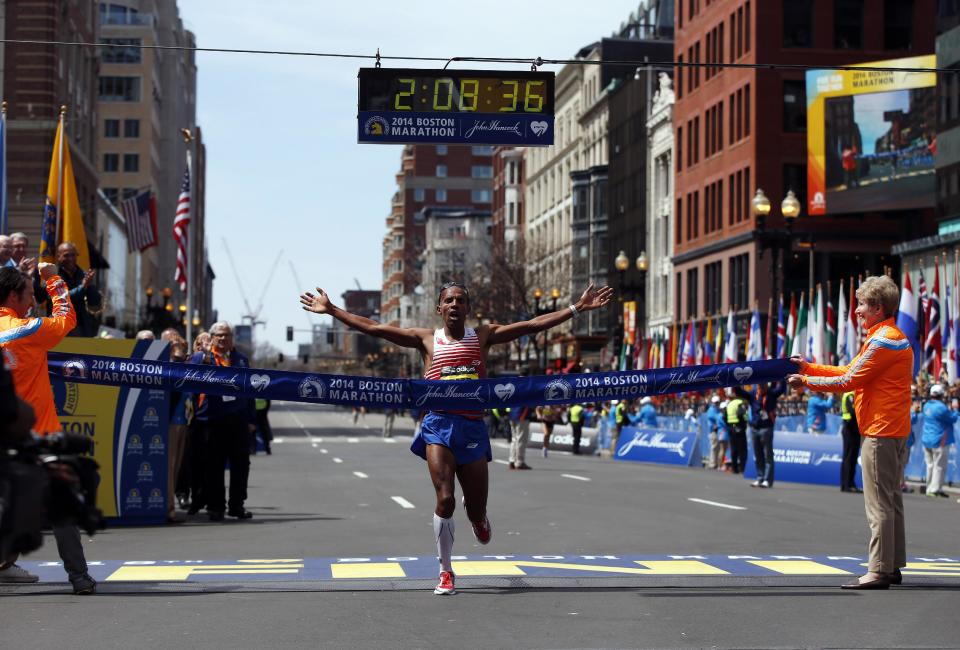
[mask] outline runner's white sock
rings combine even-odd
[[[453,518],[442,518],[435,514],[433,515],[433,525],[435,536],[437,542],[438,554],[442,571],[452,571],[451,558],[454,539],[454,531],[455,527]]]

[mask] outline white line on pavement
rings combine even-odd
[[[318,446],[318,444],[314,442],[312,443],[311,444],[313,448],[317,448]]]
[[[328,453],[328,450],[324,448],[322,448],[318,450],[321,452],[319,453],[326,454]]]
[[[332,459],[334,463],[338,463],[338,464],[343,462],[342,459],[341,459],[337,457],[333,457]]]
[[[505,465],[509,465],[508,461],[507,461],[500,459],[494,459],[494,462]]]
[[[391,499],[401,506],[403,508],[408,509],[412,509],[416,507],[403,497],[397,496],[391,496]]]
[[[352,474],[359,478],[368,478],[368,475],[362,472],[356,471],[355,470]]]
[[[588,482],[592,480],[590,478],[577,475],[569,474],[561,474],[562,477]]]
[[[390,444],[394,444],[398,441],[396,439],[392,438],[384,438],[382,442]]]
[[[745,507],[727,504],[696,498],[688,498],[688,501],[709,505],[717,507],[735,510],[745,510],[748,508]]]
[[[348,437],[347,440],[348,443],[358,443],[359,441],[359,439],[354,437]]]

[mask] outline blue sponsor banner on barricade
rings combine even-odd
[[[614,455],[615,460],[619,460],[691,466],[701,464],[698,433],[694,431],[678,431],[633,427],[628,426],[622,429]]]
[[[839,486],[842,457],[842,437],[834,435],[818,435],[780,431],[775,431],[773,440],[774,458],[774,476],[776,481],[780,481]],[[752,436],[748,435],[749,452],[744,474],[745,478],[757,478],[752,445]],[[859,463],[854,480],[858,486],[862,486]]]
[[[656,370],[595,373],[575,375],[520,377],[459,381],[439,381],[374,378],[188,364],[64,353],[49,353],[49,370],[52,376],[65,378],[72,382],[253,398],[353,406],[425,410],[436,409],[475,409],[579,403],[706,390],[781,379],[796,368],[786,359]]]

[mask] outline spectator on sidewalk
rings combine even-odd
[[[168,479],[167,502],[167,523],[181,523],[185,521],[176,515],[178,477],[182,466],[190,421],[193,415],[192,396],[188,393],[175,391],[170,393],[170,414],[168,432]],[[178,336],[170,342],[170,361],[176,363],[184,363],[187,357],[187,346],[186,341]]]
[[[0,234],[0,268],[9,266],[12,267],[16,267],[16,263],[13,260],[13,244],[11,238],[4,234]]]
[[[719,396],[715,395],[710,398],[710,405],[707,410],[707,420],[709,432],[710,450],[707,466],[710,469],[717,469],[722,468],[724,455],[723,446],[720,439],[720,430],[723,425],[723,417],[719,405],[721,400]]]
[[[622,399],[617,402],[614,408],[614,430],[610,446],[610,450],[613,455],[616,455],[618,442],[623,428],[630,423],[630,400],[626,399]]]
[[[846,492],[859,493],[863,491],[855,485],[855,476],[861,441],[860,432],[856,417],[855,406],[855,391],[848,391],[841,396],[841,413],[842,421],[841,432],[843,440],[843,447],[841,469],[841,491]]]
[[[610,432],[612,427],[610,406],[609,401],[595,404],[594,411],[596,415],[598,430],[596,448],[593,455],[599,456],[603,454],[604,450],[608,450],[610,446]]]
[[[958,412],[945,405],[945,390],[941,384],[932,384],[929,389],[929,399],[923,406],[923,426],[921,438],[926,466],[926,495],[932,498],[949,496],[943,491],[944,477],[946,472],[949,446],[954,443],[954,425],[958,419]]]
[[[774,427],[776,418],[777,402],[786,390],[782,382],[775,382],[757,386],[757,395],[738,386],[734,390],[735,394],[749,403],[751,416],[749,422],[751,429],[757,478],[752,484],[753,487],[764,488],[772,488],[774,481],[774,458],[773,447]]]
[[[509,452],[509,469],[528,470],[532,468],[525,462],[525,454],[530,435],[530,407],[525,406],[508,409],[511,428],[511,440]]]
[[[392,438],[393,430],[397,413],[396,409],[389,408],[385,410],[384,417],[384,423],[382,431],[382,438]],[[266,453],[270,454],[269,448]]]
[[[186,448],[177,487],[181,507],[187,507],[190,515],[196,514],[207,505],[204,492],[208,442],[205,436],[206,430],[195,416],[198,396],[194,395],[191,398],[194,410],[194,416],[189,423]],[[208,364],[214,363],[210,352],[211,338],[208,332],[200,331],[193,341],[191,361],[200,354],[201,363]]]
[[[68,335],[72,337],[91,337],[96,335],[99,326],[98,321],[94,314],[99,314],[102,309],[102,297],[94,282],[95,273],[92,269],[84,270],[77,265],[78,249],[72,242],[62,242],[57,249],[57,259],[59,274],[63,279],[69,290],[70,299],[77,317],[77,327]],[[39,288],[39,278],[34,279]]]
[[[813,393],[808,397],[806,424],[809,433],[818,435],[826,433],[827,423],[827,413],[833,406],[834,400],[832,394],[828,396],[824,396],[818,393]]]

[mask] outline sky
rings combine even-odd
[[[860,128],[863,145],[863,153],[869,155],[875,153],[876,140],[888,132],[891,127],[891,123],[883,119],[883,114],[888,111],[899,110],[909,113],[910,107],[910,91],[906,90],[893,91],[860,95],[854,95],[854,120]]]
[[[370,60],[198,52],[198,121],[207,150],[206,233],[209,258],[215,273],[214,304],[221,318],[238,324],[244,314],[259,310],[265,325],[256,327],[256,341],[268,341],[288,354],[296,354],[296,343],[308,343],[311,324],[322,318],[302,311],[297,298],[302,291],[322,287],[339,304],[344,290],[381,288],[382,241],[400,162],[401,145],[357,145],[356,140],[357,70],[372,65]],[[482,5],[448,0],[368,1],[359,8],[350,2],[320,2],[313,0],[178,0],[185,26],[195,33],[198,47],[347,53],[404,56],[481,56],[571,58],[581,47],[613,33],[639,4],[639,0],[604,0],[585,6],[581,0],[552,0],[548,3],[489,0]],[[424,62],[384,62],[387,67],[443,67]],[[295,343],[286,343],[286,326],[296,327]],[[225,246],[236,261],[239,278],[232,272]],[[455,63],[453,69],[477,68],[478,64]],[[268,278],[279,253],[279,262],[268,286]]]

